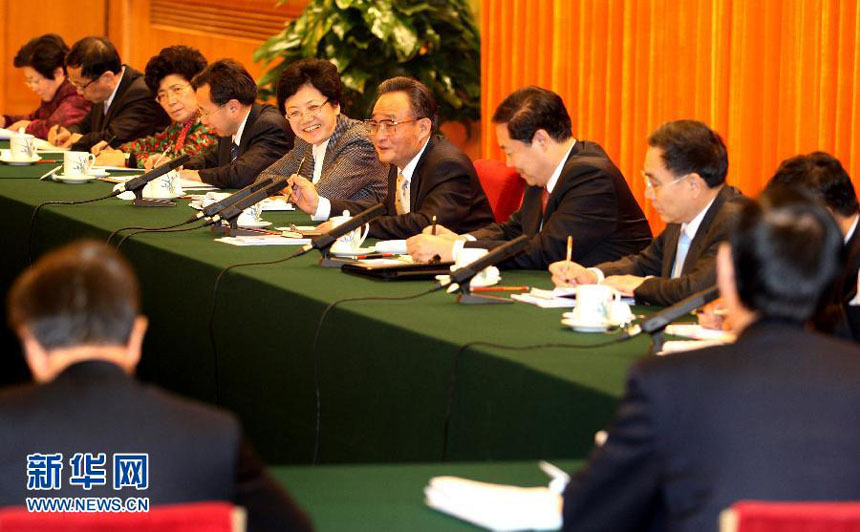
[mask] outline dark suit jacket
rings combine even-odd
[[[812,323],[817,330],[860,342],[860,306],[849,305],[850,301],[856,296],[857,290],[858,271],[860,267],[860,239],[858,235],[860,228],[859,226],[843,248],[842,253],[844,268],[829,294],[823,302],[823,309],[813,318]]]
[[[191,159],[183,168],[198,170],[202,181],[220,188],[242,188],[254,182],[257,176],[291,149],[293,145],[294,136],[285,119],[275,107],[267,104],[253,103],[240,140],[237,160],[231,163],[232,137],[219,137],[217,145]]]
[[[94,104],[81,122],[68,128],[72,132],[84,135],[71,146],[73,150],[89,151],[91,147],[101,141],[116,136],[110,143],[112,147],[143,137],[151,135],[163,129],[170,123],[170,119],[163,109],[155,100],[153,95],[146,85],[142,74],[129,66],[125,66],[125,70],[114,98],[106,114],[104,112],[104,103]]]
[[[733,345],[647,359],[632,368],[625,395],[603,446],[594,450],[586,467],[575,474],[564,494],[564,531],[611,531],[668,530],[680,532],[718,531],[718,513],[740,499],[825,501],[860,499],[860,423],[856,422],[860,395],[860,349],[855,344],[805,331],[798,325],[770,321],[751,324]]]
[[[403,239],[417,234],[431,223],[432,217],[436,214],[438,223],[456,232],[467,232],[493,221],[492,211],[470,159],[463,152],[441,136],[431,136],[413,174],[410,187],[410,213],[397,216],[395,207],[397,168],[391,165],[387,182],[388,193],[385,199],[386,213],[371,224],[369,236],[382,239]],[[331,198],[331,216],[339,215],[344,209],[354,215],[374,204],[372,200],[353,201]]]
[[[24,506],[25,497],[42,496],[149,497],[151,505],[212,500],[231,501],[248,509],[249,530],[310,530],[306,518],[285,493],[270,479],[250,448],[243,440],[238,422],[231,414],[179,398],[137,382],[111,362],[88,361],[72,365],[51,382],[7,390],[0,395],[0,499],[0,506]],[[115,451],[149,453],[149,488],[144,491],[126,488],[119,491],[112,490],[112,455]],[[62,489],[54,491],[27,491],[27,454],[36,453],[63,453]],[[94,486],[88,491],[68,483],[71,472],[69,461],[76,452],[107,453],[107,486]]]
[[[734,212],[735,201],[742,197],[738,191],[732,187],[724,185],[706,213],[688,250],[680,276],[674,279],[670,278],[675,259],[681,224],[668,224],[664,230],[648,247],[638,254],[625,257],[615,262],[596,265],[606,276],[628,274],[640,276],[656,276],[644,281],[634,292],[636,302],[660,305],[671,305],[696,292],[712,286],[716,280],[715,260],[718,244],[728,236],[729,222]]]
[[[469,247],[492,247],[500,241],[509,241],[523,234],[531,236],[531,246],[524,252],[502,263],[503,268],[539,269],[544,271],[551,263],[565,258],[567,238],[573,236],[573,260],[587,266],[615,259],[642,249],[651,241],[651,232],[644,214],[638,205],[621,173],[597,143],[577,140],[548,199],[546,212],[542,213],[543,187],[528,187],[525,192],[522,206],[503,223],[494,223],[471,233],[479,241],[465,244]]]

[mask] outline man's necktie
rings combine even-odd
[[[405,204],[405,200],[408,196],[409,191],[408,190],[409,183],[405,178],[402,173],[398,172],[396,184],[395,197],[395,210],[398,215],[407,213],[408,211],[407,207]]]
[[[682,271],[685,260],[690,246],[691,240],[685,231],[681,231],[679,238],[674,264],[671,277],[676,278],[680,276]]]
[[[231,163],[235,162],[236,158],[237,160],[239,150],[239,146],[234,142],[232,143],[231,144]]]
[[[549,198],[550,194],[548,190],[544,187],[542,190],[542,213],[545,213]]]

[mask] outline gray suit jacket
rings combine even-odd
[[[370,200],[379,201],[385,198],[388,170],[387,165],[380,162],[361,121],[351,119],[342,114],[337,117],[337,124],[326,148],[320,179],[316,185],[318,194],[328,199]],[[311,144],[296,136],[294,148],[262,172],[257,180],[278,176],[288,176],[296,173],[301,165],[301,175],[311,180],[315,163]]]
[[[674,279],[670,278],[675,259],[681,224],[670,224],[640,253],[628,256],[616,261],[596,265],[606,276],[627,274],[641,276],[654,276],[644,281],[634,292],[636,302],[660,305],[671,305],[696,292],[712,286],[716,282],[715,260],[718,244],[726,239],[735,201],[742,196],[736,188],[724,185],[706,214],[688,250],[680,276]]]

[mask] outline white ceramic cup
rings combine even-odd
[[[65,177],[76,177],[88,175],[95,162],[95,156],[91,153],[79,151],[65,151],[64,156],[63,173]]]
[[[489,253],[487,249],[479,248],[467,248],[463,247],[457,254],[455,258],[455,264],[451,266],[451,270],[455,271],[472,263]],[[496,283],[499,276],[499,272],[497,268],[490,266],[477,273],[470,282],[471,285],[477,286]]]
[[[178,171],[172,170],[166,174],[149,182],[144,186],[143,193],[143,197],[154,199],[175,199],[183,194]]]
[[[10,159],[17,161],[30,161],[34,159],[36,155],[35,148],[35,138],[33,135],[18,133],[10,135]]]
[[[259,225],[262,221],[262,204],[259,202],[243,210],[237,220],[237,225],[242,226],[254,226]]]
[[[573,319],[580,324],[600,326],[609,325],[611,321],[614,302],[618,300],[620,294],[611,287],[607,285],[588,284],[590,285],[578,285],[576,288],[576,303],[573,312]]]
[[[358,228],[337,239],[331,248],[332,253],[349,252],[353,252],[359,249],[367,237],[369,230],[369,224],[365,224],[363,228]],[[344,223],[351,218],[349,211],[343,211],[343,215],[329,218],[334,228]]]

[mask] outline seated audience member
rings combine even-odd
[[[183,178],[207,183],[220,188],[241,188],[254,182],[258,175],[292,148],[293,136],[283,116],[272,105],[256,103],[257,85],[242,65],[231,59],[222,59],[209,65],[192,80],[200,110],[201,122],[219,137],[217,145],[192,158],[180,173]]]
[[[670,305],[698,291],[713,285],[715,280],[715,257],[719,242],[725,239],[728,222],[732,215],[734,202],[741,194],[733,187],[724,185],[729,164],[725,146],[719,135],[700,121],[680,120],[663,124],[649,136],[643,172],[646,183],[646,195],[667,225],[663,232],[644,250],[616,261],[601,263],[588,269],[576,261],[553,263],[549,269],[556,285],[603,283],[612,286],[625,295],[634,296],[637,302],[659,305]]]
[[[461,230],[472,230],[493,220],[491,209],[470,159],[460,150],[443,137],[434,134],[436,123],[436,104],[432,92],[423,84],[411,78],[395,77],[381,83],[371,119],[365,123],[380,160],[390,165],[387,183],[386,214],[370,224],[369,236],[384,239],[402,239],[418,233],[436,216],[438,221]],[[372,199],[354,201],[319,195],[312,183],[302,176],[292,176],[292,202],[319,222],[346,211],[356,214],[378,202]],[[330,224],[320,225],[321,230],[329,230]]]
[[[122,166],[128,162],[130,167],[150,168],[184,154],[195,155],[215,145],[218,138],[200,120],[196,94],[190,83],[191,79],[206,67],[206,59],[198,50],[184,46],[172,46],[163,49],[147,63],[145,70],[145,81],[152,94],[171,119],[171,124],[161,132],[123,144],[117,149],[110,148],[104,140],[90,150],[97,155],[99,163],[111,166]]]
[[[768,186],[788,185],[805,189],[821,200],[836,222],[843,236],[843,246],[844,266],[842,274],[825,302],[826,307],[813,321],[819,330],[834,333],[860,341],[860,306],[849,304],[857,297],[858,273],[860,266],[860,238],[856,235],[860,213],[855,189],[850,178],[837,158],[823,152],[815,152],[810,154],[796,156],[783,161],[772,178]]]
[[[94,104],[82,121],[68,128],[58,125],[52,126],[47,139],[56,145],[77,150],[88,151],[101,141],[109,142],[112,147],[162,130],[169,122],[168,116],[154,100],[144,81],[142,74],[121,62],[118,52],[110,41],[103,37],[87,37],[75,42],[64,60],[69,81],[83,97]]]
[[[85,117],[91,106],[90,102],[78,94],[77,90],[67,80],[64,62],[68,47],[61,37],[55,34],[48,34],[29,40],[17,53],[13,63],[15,67],[23,69],[26,85],[41,98],[41,104],[35,111],[26,115],[0,115],[0,126],[17,131],[21,128],[25,128],[25,132],[42,139],[47,139],[49,129],[56,125],[69,127],[79,122]]]
[[[341,81],[335,66],[325,59],[306,59],[292,63],[281,75],[277,88],[277,99],[280,112],[285,115],[296,137],[294,148],[261,174],[260,178],[291,175],[299,173],[314,184],[319,195],[329,198],[381,201],[386,195],[388,167],[380,162],[362,122],[348,117],[340,111],[343,98]]]
[[[425,228],[424,233],[407,241],[409,253],[417,260],[426,261],[437,255],[444,260],[452,260],[461,247],[491,247],[501,241],[508,241],[525,234],[531,238],[531,247],[501,264],[506,268],[545,269],[552,262],[565,258],[568,236],[573,238],[573,259],[583,264],[592,265],[639,251],[651,241],[651,233],[647,221],[621,173],[598,144],[574,138],[571,133],[571,119],[560,96],[550,91],[536,87],[527,87],[511,94],[497,107],[492,120],[495,125],[497,140],[506,157],[507,165],[516,169],[528,185],[520,208],[504,223],[493,223],[461,235],[445,227],[436,227],[438,237],[430,235],[432,228]]]
[[[249,530],[311,530],[305,515],[270,477],[243,436],[237,420],[227,412],[181,398],[136,381],[132,375],[139,360],[147,319],[139,313],[139,287],[131,267],[115,250],[95,241],[81,241],[48,253],[19,277],[10,291],[8,314],[11,326],[21,338],[27,363],[38,383],[0,391],[0,438],[3,448],[0,506],[23,506],[27,497],[115,497],[119,493],[112,486],[113,453],[147,453],[148,488],[132,493],[139,497],[148,497],[151,505],[217,500],[230,501],[248,510]],[[38,491],[28,490],[28,455],[35,453],[57,454],[61,468],[56,490]],[[105,482],[85,489],[71,481],[75,453],[93,453],[98,461],[105,458]]]
[[[841,235],[827,212],[793,190],[765,192],[759,203],[749,201],[740,207],[727,242],[720,243],[717,258],[717,284],[739,338],[734,344],[645,359],[631,369],[626,392],[603,445],[594,449],[586,466],[574,475],[564,493],[564,530],[665,530],[697,532],[718,530],[719,512],[740,500],[813,501],[857,500],[860,496],[860,424],[854,422],[860,398],[860,349],[854,344],[806,330],[803,323],[813,315],[821,296],[840,270]]]

